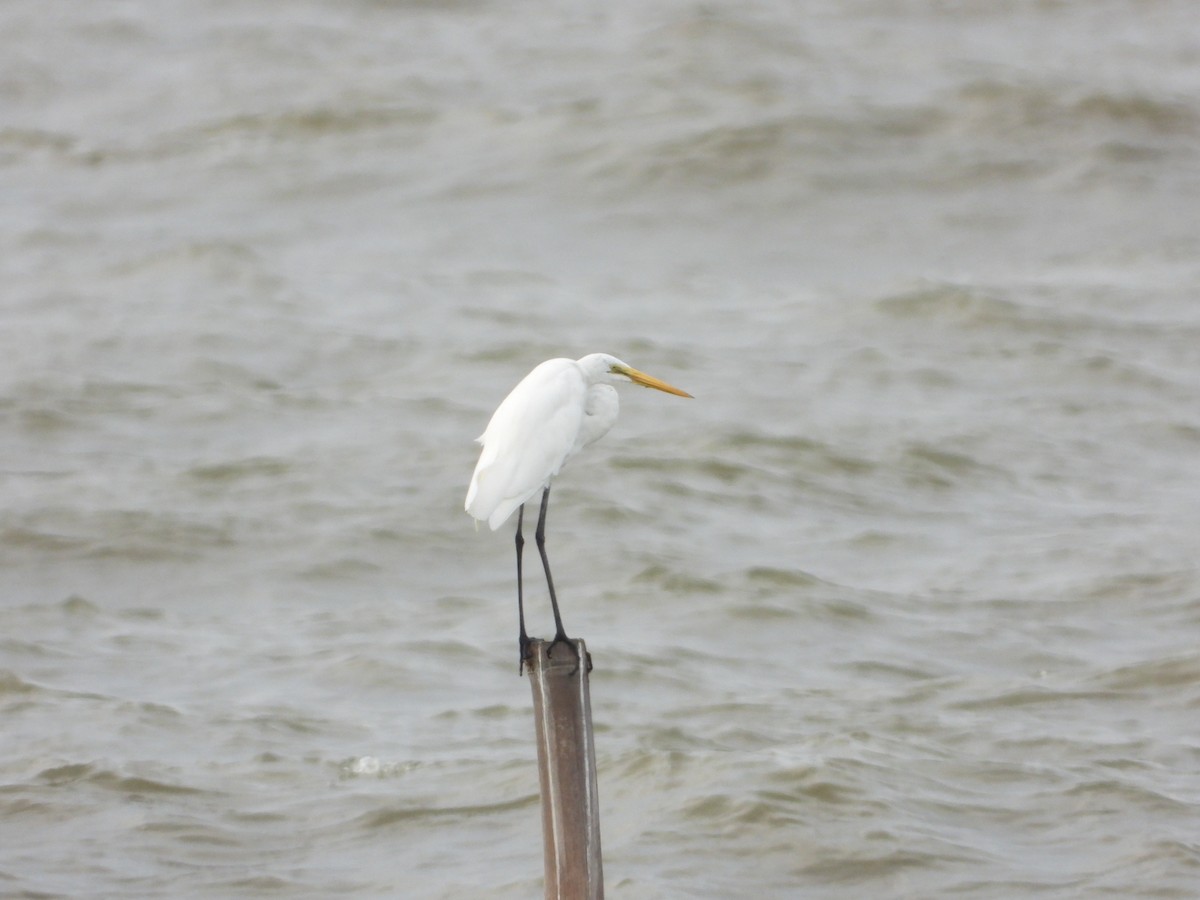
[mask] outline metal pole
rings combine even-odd
[[[559,643],[551,656],[546,655],[551,643],[535,638],[531,643],[529,671],[533,696],[542,804],[545,876],[545,897],[549,900],[603,900],[603,886],[597,784],[588,676],[589,658],[583,640],[571,640],[575,652]]]

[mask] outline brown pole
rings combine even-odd
[[[532,640],[529,671],[533,697],[542,805],[545,877],[546,900],[603,900],[603,887],[597,785],[588,675],[589,659],[583,640],[571,640],[575,653],[561,643],[555,646],[551,657],[547,655],[551,643],[538,639]]]

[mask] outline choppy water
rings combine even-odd
[[[694,402],[628,389],[618,428],[559,480],[549,536],[567,627],[591,648],[606,878],[610,897],[1194,897],[1200,889],[1200,46],[1192,2],[502,4],[223,0],[70,4],[11,0],[0,7],[0,887],[5,896],[531,897],[540,895],[541,848],[528,685],[517,677],[510,533],[475,532],[461,507],[479,433],[506,390],[541,358],[605,350],[693,392]],[[533,594],[535,631],[549,631],[543,594]]]

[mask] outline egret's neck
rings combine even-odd
[[[617,419],[619,412],[618,392],[612,385],[598,384],[590,387],[587,392],[583,420],[572,451],[572,455],[602,437],[610,430]]]

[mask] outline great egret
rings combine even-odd
[[[563,627],[544,543],[545,523],[551,482],[570,458],[608,432],[618,417],[619,403],[614,384],[631,382],[683,397],[693,396],[606,354],[596,353],[574,360],[559,357],[539,364],[504,399],[494,413],[484,433],[476,440],[483,447],[466,496],[465,510],[477,520],[486,521],[493,532],[517,510],[516,546],[518,591],[520,671],[530,652],[523,611],[522,556],[524,543],[522,528],[524,504],[541,489],[542,496],[535,538],[544,569],[557,632],[550,647],[569,640]]]

